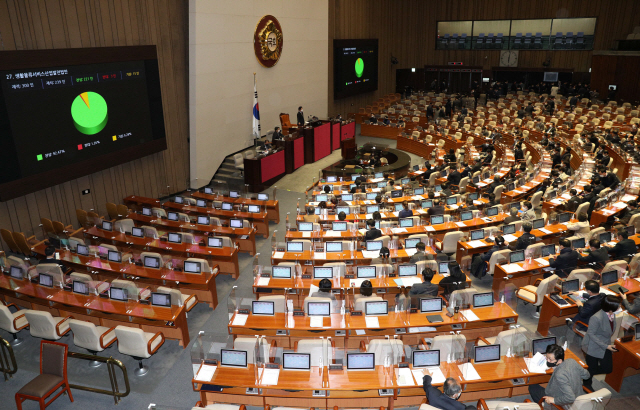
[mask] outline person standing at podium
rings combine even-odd
[[[300,127],[300,125],[304,125],[304,120],[303,107],[301,106],[299,106],[297,114],[297,123]]]

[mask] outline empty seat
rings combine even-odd
[[[102,326],[97,326],[92,323],[74,319],[69,319],[69,325],[73,334],[74,344],[87,350],[93,355],[105,349],[111,345],[116,341],[115,327],[110,328]],[[97,361],[90,362],[91,367],[97,367],[101,365],[101,362]]]
[[[119,325],[115,328],[116,336],[118,340],[118,349],[120,353],[131,356],[139,362],[139,367],[133,372],[138,376],[143,376],[148,373],[148,367],[144,366],[142,360],[150,357],[157,352],[160,347],[164,343],[165,339],[161,332],[154,333],[145,332],[141,329]]]
[[[25,316],[29,324],[30,332],[32,336],[49,340],[58,340],[70,331],[69,320],[73,317],[53,317],[49,312],[32,310],[25,311]]]
[[[24,341],[17,336],[19,331],[29,326],[29,324],[25,314],[27,310],[21,310],[16,304],[10,304],[6,306],[0,303],[0,328],[12,334],[13,338],[11,345],[16,347]],[[11,312],[9,307],[16,307],[16,312]]]

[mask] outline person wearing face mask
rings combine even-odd
[[[536,219],[535,211],[532,208],[532,203],[528,201],[524,201],[521,206],[522,213],[521,217],[522,221],[528,221]]]
[[[303,107],[301,106],[299,106],[297,114],[297,123],[299,126],[304,125],[305,121],[304,118]]]
[[[553,368],[553,372],[547,386],[543,387],[538,384],[529,386],[529,392],[534,402],[539,403],[544,399],[544,403],[560,406],[572,404],[578,396],[583,394],[581,379],[582,381],[590,378],[589,372],[574,360],[570,358],[565,360],[564,356],[565,352],[563,348],[556,344],[548,345],[545,353],[548,367]]]
[[[429,405],[442,410],[475,410],[477,406],[466,405],[457,401],[462,394],[461,386],[455,378],[449,377],[446,379],[443,385],[443,393],[439,390],[431,385],[432,379],[430,375],[425,375],[423,378],[423,388],[426,394],[427,400]]]
[[[613,341],[619,330],[621,324],[622,318],[616,318],[615,312],[620,308],[620,299],[612,295],[608,295],[601,301],[601,310],[594,314],[589,321],[589,326],[581,344],[582,349],[585,353],[585,359],[590,377],[582,383],[584,386],[593,391],[592,382],[593,376],[597,374],[608,374],[612,372],[612,354],[616,351]]]

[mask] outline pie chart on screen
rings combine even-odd
[[[100,94],[93,92],[84,92],[77,96],[74,100],[71,106],[71,113],[74,124],[77,130],[86,135],[93,135],[103,130],[107,123],[108,117],[107,112],[108,112],[106,100]]]
[[[360,58],[358,58],[355,63],[355,69],[356,75],[359,79],[362,75],[364,70],[364,64],[362,59]]]

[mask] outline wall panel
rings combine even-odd
[[[19,50],[141,45],[157,45],[167,140],[167,150],[131,162],[18,198],[0,204],[0,228],[23,231],[27,235],[40,234],[39,221],[44,217],[78,226],[75,209],[93,209],[106,216],[105,202],[121,203],[122,198],[129,195],[163,196],[186,188],[189,175],[187,89],[188,80],[187,43],[187,12],[188,2],[181,0],[0,0],[0,35],[2,39],[0,50]],[[81,191],[88,188],[92,191],[89,195],[82,195]],[[2,249],[6,250],[6,244],[1,243]]]
[[[508,0],[452,0],[439,2],[419,0],[329,0],[329,56],[328,115],[352,113],[381,96],[395,91],[395,70],[428,65],[443,65],[451,61],[461,61],[466,65],[483,66],[485,70],[499,65],[499,51],[483,51],[435,50],[437,21],[454,20],[530,19],[543,18],[597,17],[594,51],[613,49],[615,40],[625,38],[638,23],[637,17],[640,13],[640,1],[634,0],[541,0],[520,1]],[[377,92],[333,101],[333,43],[333,39],[361,38],[379,38],[379,87]],[[591,66],[592,51],[520,51],[519,67],[541,67],[546,58],[551,58],[551,67],[570,68],[577,72],[587,72]],[[401,63],[393,67],[390,62],[392,53]]]

